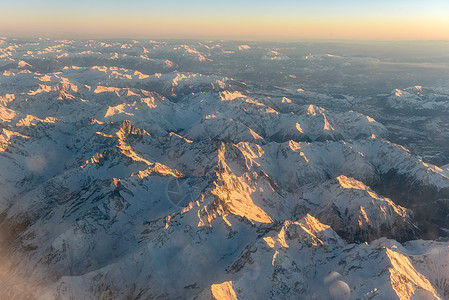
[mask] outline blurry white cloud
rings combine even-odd
[[[46,169],[47,165],[47,161],[46,157],[42,154],[34,154],[27,158],[26,162],[26,166],[30,172],[40,173],[42,172]]]
[[[350,297],[351,291],[349,286],[344,281],[340,280],[336,280],[330,285],[329,289],[329,293],[332,299],[337,300],[346,300],[350,299]]]

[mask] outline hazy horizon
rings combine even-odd
[[[198,0],[187,3],[179,0],[161,2],[135,0],[124,2],[116,1],[66,1],[62,3],[52,0],[41,1],[37,3],[30,0],[25,0],[18,3],[13,2],[0,4],[0,35],[19,37],[84,38],[107,39],[113,38],[160,39],[214,39],[268,41],[337,40],[385,41],[424,40],[449,40],[449,3],[440,0],[422,1],[378,1],[374,3],[361,3],[351,0],[341,1],[337,3],[327,0],[313,2],[283,0],[273,3],[266,1],[246,1],[242,3],[232,0],[225,3],[210,3],[210,1]]]

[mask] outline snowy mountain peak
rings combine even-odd
[[[124,41],[0,39],[0,251],[3,263],[0,267],[0,298],[15,299],[408,299],[444,299],[449,297],[449,224],[449,169],[447,165],[448,90],[425,82],[415,87],[414,72],[394,72],[396,64],[372,57],[328,53],[349,51],[326,43],[248,43],[213,41],[193,42],[133,40]]]

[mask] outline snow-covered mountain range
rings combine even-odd
[[[370,99],[353,95],[338,96],[305,91],[298,81],[298,88],[255,85],[252,77],[246,82],[226,68],[227,59],[241,59],[250,53],[262,63],[289,63],[292,55],[277,48],[207,42],[186,44],[150,41],[111,42],[38,40],[31,42],[2,38],[0,44],[0,227],[0,291],[2,299],[449,299],[449,243],[445,238],[449,232],[449,165],[435,165],[390,139],[395,137],[394,127],[406,131],[408,120],[389,119],[377,109],[367,109]],[[386,109],[420,111],[438,113],[439,123],[422,122],[439,133],[449,122],[440,112],[449,108],[447,93],[429,88],[416,87],[395,90],[389,95],[379,96],[373,107],[383,102]],[[336,60],[335,56],[315,56],[323,60]],[[376,63],[373,59],[358,59],[359,63]],[[413,135],[413,143],[422,142],[419,135]]]

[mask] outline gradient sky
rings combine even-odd
[[[317,0],[307,1],[297,0],[257,1],[253,0],[243,1],[231,0],[225,1],[203,0],[162,0],[158,1],[130,0],[18,0],[14,1],[0,0],[0,35],[9,36],[28,36],[78,38],[185,38],[271,40],[331,39],[392,40],[449,40],[449,0],[443,0],[378,0],[374,1],[352,0]]]

